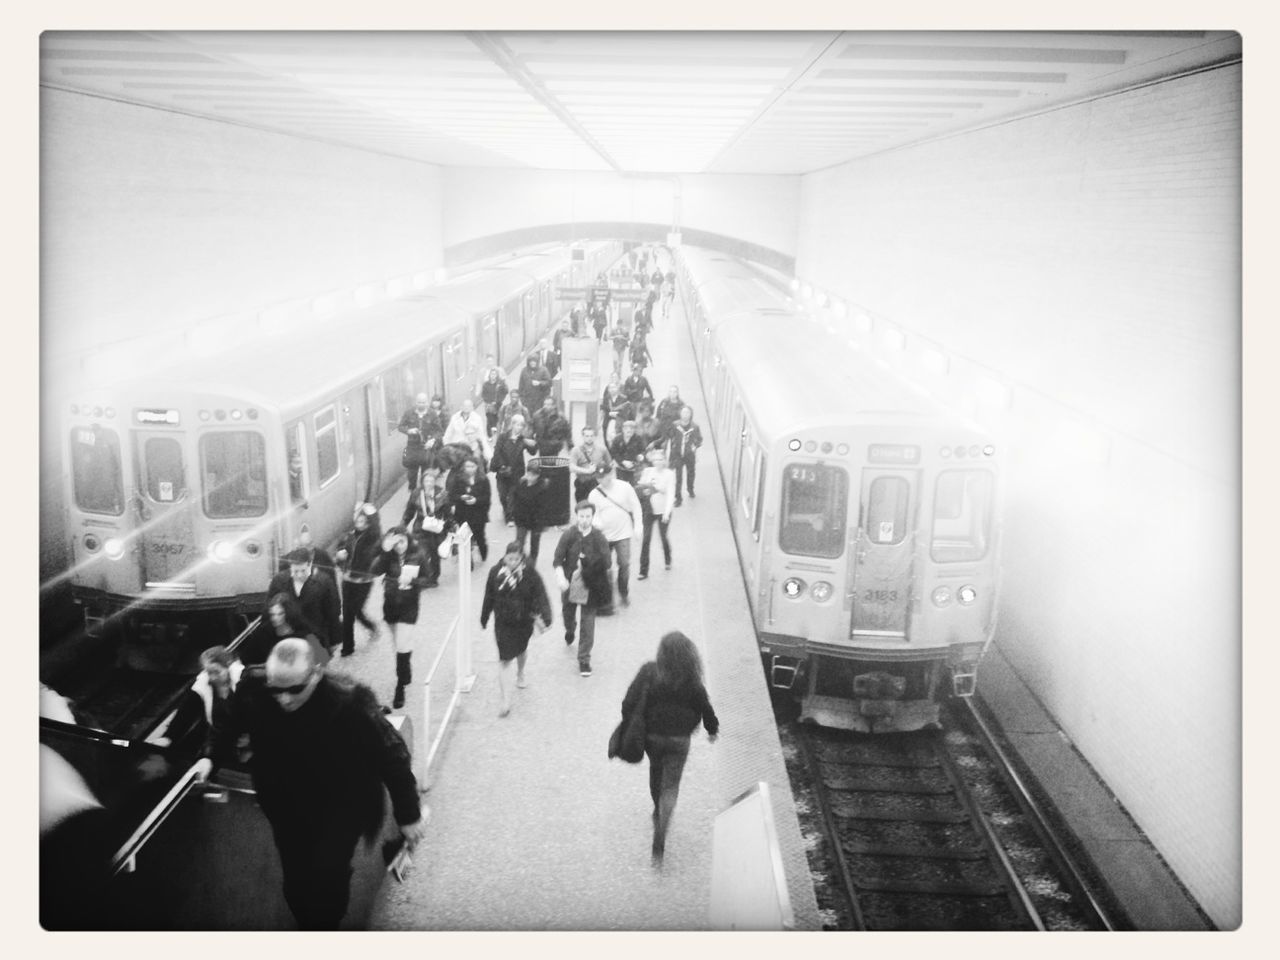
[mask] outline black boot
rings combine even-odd
[[[411,653],[396,653],[396,672],[397,684],[392,704],[394,708],[398,709],[404,707],[405,697],[405,688],[412,682]]]

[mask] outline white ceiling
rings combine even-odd
[[[636,32],[588,33],[490,32],[52,32],[41,36],[41,84],[443,165],[651,172],[801,174],[902,145],[979,126],[1241,57],[1240,35],[1230,32]]]

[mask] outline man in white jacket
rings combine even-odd
[[[587,499],[595,508],[594,526],[602,532],[616,556],[617,566],[617,587],[623,606],[629,606],[628,578],[632,539],[641,533],[643,521],[641,505],[631,484],[617,481],[612,464],[602,464],[597,469],[598,484],[588,495]],[[598,611],[604,615],[611,611]]]

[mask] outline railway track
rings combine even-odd
[[[1111,929],[1109,920],[1042,815],[981,727],[963,712],[950,711],[944,730],[898,735],[869,736],[796,724],[787,725],[785,738],[794,746],[792,771],[802,822],[808,819],[812,837],[810,857],[826,928],[870,930],[1058,930]]]

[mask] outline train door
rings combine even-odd
[[[850,592],[852,601],[851,637],[875,640],[906,640],[908,635],[911,586],[919,480],[918,471],[869,468],[863,470],[859,503],[859,524],[855,534],[854,562],[851,568]]]
[[[355,391],[342,401],[342,432],[347,463],[351,471],[354,497],[363,500],[368,500],[372,490],[376,459],[369,434],[370,419],[366,410],[371,400],[370,389],[367,385],[362,389]]]
[[[137,544],[145,584],[172,583],[192,573],[198,558],[194,540],[185,452],[179,435],[151,430],[135,430],[132,435],[135,479],[134,503],[138,516]]]
[[[363,460],[362,469],[357,469],[357,490],[363,490],[363,498],[367,501],[373,500],[381,487],[383,417],[377,406],[381,391],[377,389],[376,381],[364,385],[357,401],[356,430],[356,457],[358,462]]]

